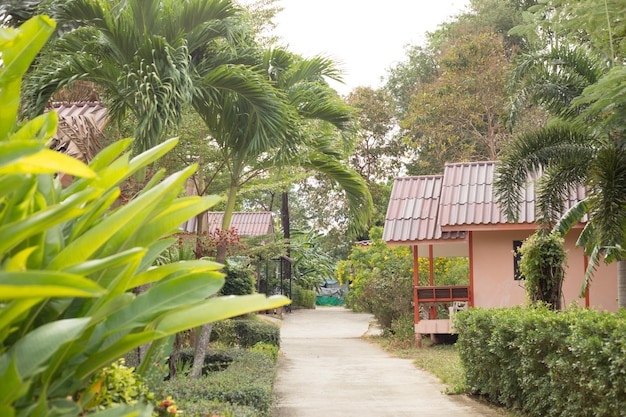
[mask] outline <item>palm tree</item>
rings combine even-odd
[[[540,175],[537,182],[538,218],[544,226],[555,226],[554,230],[565,233],[586,214],[588,220],[578,242],[591,257],[584,284],[584,290],[593,271],[602,257],[608,262],[618,261],[618,305],[626,308],[626,253],[623,249],[626,242],[626,141],[624,119],[626,112],[626,98],[618,86],[626,80],[626,72],[624,66],[617,66],[608,71],[609,66],[592,56],[590,51],[568,47],[553,50],[526,67],[518,67],[518,74],[531,75],[534,79],[525,85],[520,95],[537,103],[543,104],[557,116],[546,127],[516,137],[502,153],[496,172],[495,193],[508,218],[517,219],[522,190],[530,175]],[[563,216],[564,198],[570,188],[583,183],[587,188],[587,198]]]
[[[259,126],[258,135],[269,135],[281,122],[274,109],[278,105],[276,96],[252,68],[245,64],[236,53],[239,43],[252,35],[241,30],[236,20],[240,12],[230,0],[190,0],[181,3],[175,0],[77,0],[70,2],[58,2],[55,18],[61,23],[70,22],[77,27],[56,39],[48,50],[47,56],[30,79],[28,91],[28,107],[31,113],[41,113],[54,92],[79,80],[92,81],[101,88],[113,121],[121,122],[130,111],[138,121],[134,133],[137,152],[158,144],[167,130],[176,126],[181,117],[181,111],[193,102],[214,100],[222,90],[250,101],[250,119]]]

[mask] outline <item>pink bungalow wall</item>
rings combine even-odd
[[[525,304],[526,298],[524,287],[524,281],[514,280],[513,240],[523,240],[530,235],[533,231],[520,231],[494,230],[492,231],[476,231],[472,232],[473,249],[474,305],[478,307],[504,307]],[[566,275],[563,287],[565,306],[574,303],[585,307],[585,298],[579,298],[580,290],[584,273],[584,258],[582,249],[574,247],[578,234],[574,231],[566,237],[565,245],[568,252]],[[617,311],[616,293],[617,289],[616,279],[617,273],[615,264],[607,265],[602,264],[594,275],[590,290],[590,306],[600,310]]]

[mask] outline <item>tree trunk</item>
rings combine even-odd
[[[194,356],[193,365],[190,373],[192,378],[198,379],[202,374],[202,369],[204,365],[204,360],[208,346],[212,330],[213,323],[208,323],[200,327],[200,334],[196,333],[196,344],[194,352]]]
[[[617,262],[617,280],[618,292],[617,296],[618,302],[618,308],[626,308],[626,260],[621,260]]]
[[[197,334],[194,352],[194,359],[191,374],[192,378],[199,378],[201,375],[202,369],[212,330],[213,323],[207,323],[201,327],[199,334]],[[235,200],[238,189],[236,185],[231,185],[227,199],[222,225],[222,230],[229,230],[235,204]],[[225,263],[227,250],[226,246],[220,243],[217,248],[216,252],[216,262],[223,264]]]
[[[283,192],[281,200],[281,222],[283,229],[283,236],[286,242],[286,255],[288,259],[284,264],[284,278],[291,280],[291,262],[289,261],[290,255],[290,222],[289,207],[288,192]]]

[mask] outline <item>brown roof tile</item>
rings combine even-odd
[[[410,242],[440,239],[451,239],[461,238],[465,236],[458,233],[443,235],[437,221],[437,217],[441,188],[443,177],[439,175],[396,178],[393,187],[385,221],[383,235],[383,240],[387,242]]]
[[[493,193],[493,186],[495,167],[495,162],[489,161],[487,162],[475,162],[446,164],[441,194],[439,220],[440,225],[444,230],[448,227],[453,227],[479,225],[493,225],[509,223],[501,211]],[[536,220],[535,211],[536,196],[534,182],[531,177],[524,191],[517,224],[534,224]],[[568,199],[565,203],[566,209],[571,207],[585,196],[584,188],[580,186],[570,192]]]
[[[240,236],[261,236],[274,233],[274,220],[273,213],[269,212],[234,212],[231,222],[231,228],[235,228]],[[220,228],[223,220],[223,212],[207,212],[205,220],[206,228],[211,234]],[[196,226],[196,221],[195,217],[182,224],[182,229],[186,232],[190,233],[195,232]]]

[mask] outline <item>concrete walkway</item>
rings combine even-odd
[[[360,337],[371,331],[372,315],[355,313],[339,307],[325,307],[314,310],[297,310],[285,316],[281,329],[281,351],[275,388],[277,401],[273,417],[388,417],[411,416],[428,417],[433,416],[458,417],[493,417],[501,414],[464,396],[453,396],[442,394],[444,388],[435,377],[416,368],[411,360],[395,358]]]

